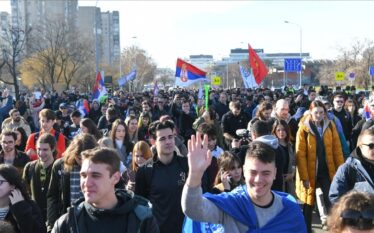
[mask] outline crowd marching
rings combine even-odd
[[[358,92],[352,87],[331,89],[326,86],[315,88],[304,85],[299,91],[289,87],[274,90],[259,88],[210,89],[205,100],[197,90],[177,88],[169,91],[130,93],[118,89],[98,99],[78,93],[65,91],[61,93],[40,90],[41,95],[25,93],[16,102],[7,89],[1,90],[0,117],[1,128],[0,141],[0,232],[19,233],[68,232],[82,233],[111,232],[159,232],[163,233],[194,232],[312,232],[312,212],[318,211],[324,229],[334,232],[374,232],[374,92]]]

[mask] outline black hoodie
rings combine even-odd
[[[59,218],[51,232],[76,233],[102,233],[106,232],[115,233],[134,233],[159,232],[158,226],[156,221],[152,214],[152,211],[148,204],[148,200],[138,196],[136,196],[131,192],[123,190],[117,190],[116,194],[118,201],[117,205],[112,209],[107,210],[105,209],[98,209],[81,199],[75,203],[72,207],[68,209],[68,213]]]

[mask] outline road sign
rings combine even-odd
[[[369,72],[370,74],[370,76],[374,76],[374,66],[370,66]]]
[[[335,80],[338,81],[344,81],[345,75],[345,73],[343,72],[336,72],[335,75]]]
[[[302,59],[300,58],[285,58],[284,61],[284,67],[285,72],[300,72],[302,69]]]
[[[349,79],[352,81],[356,80],[355,79],[355,73],[354,72],[350,72],[349,75]]]
[[[212,85],[221,85],[221,77],[217,76],[213,76],[215,77],[212,77],[211,81]]]

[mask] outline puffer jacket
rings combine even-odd
[[[357,147],[351,154],[344,164],[339,167],[335,175],[330,187],[329,196],[330,202],[335,203],[342,196],[348,192],[353,189],[357,191],[374,193],[374,180],[372,179],[374,172],[374,164],[367,162],[363,157],[360,149]]]
[[[304,203],[310,205],[314,205],[315,197],[317,170],[317,139],[309,123],[311,115],[307,115],[300,120],[299,127],[296,138],[296,166],[297,164],[296,173],[296,196]],[[326,165],[327,165],[329,177],[325,177],[331,181],[332,180],[339,166],[344,163],[344,160],[341,145],[338,132],[337,132],[335,124],[326,117],[323,121],[323,140],[325,148]],[[305,189],[303,185],[303,181],[309,181],[310,185],[309,189]]]

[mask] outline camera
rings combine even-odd
[[[247,145],[252,141],[250,131],[247,129],[239,129],[235,131],[236,135],[240,137],[241,139],[241,145]]]

